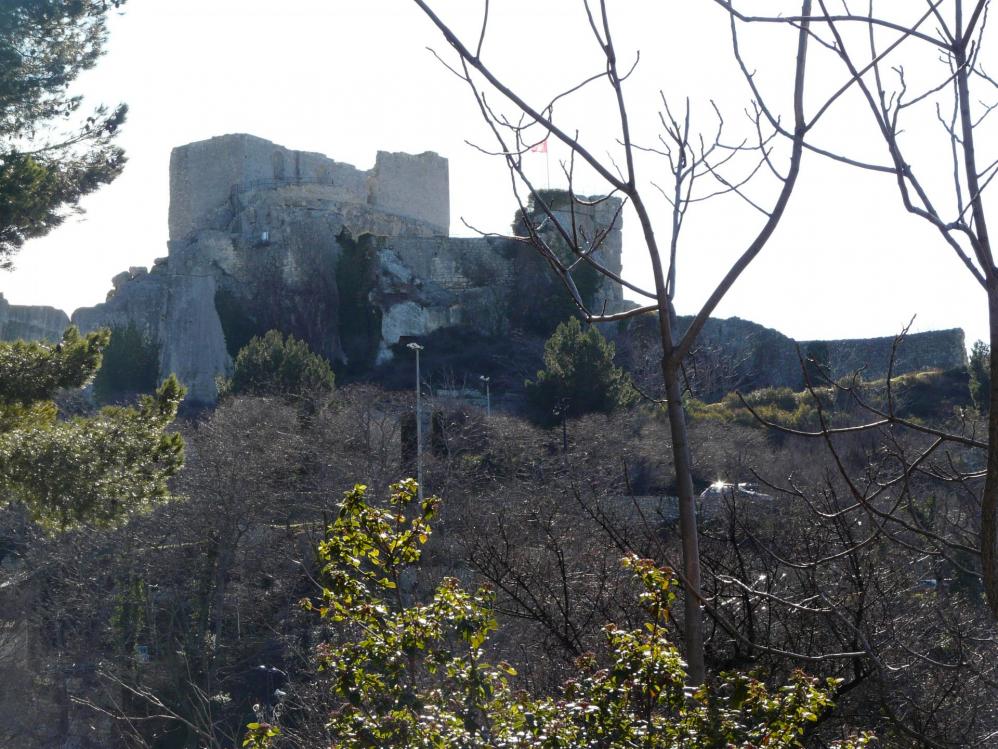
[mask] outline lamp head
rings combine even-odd
[[[408,349],[416,351],[420,351],[424,349],[424,346],[414,342],[411,342],[406,345]]]

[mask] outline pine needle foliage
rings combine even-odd
[[[236,395],[271,396],[282,396],[290,398],[314,398],[332,392],[335,380],[333,372],[328,362],[321,356],[312,352],[306,343],[291,336],[285,337],[280,331],[271,330],[261,337],[255,337],[240,351],[235,360],[232,379],[225,386],[224,391]]]
[[[614,365],[615,347],[594,326],[583,330],[579,319],[571,318],[558,326],[546,343],[543,357],[545,368],[537,373],[536,380],[526,382],[527,399],[535,418],[540,423],[553,423],[563,416],[574,417],[593,412],[608,413],[631,404],[638,398],[627,372]]]
[[[61,223],[82,198],[117,177],[125,165],[124,152],[113,143],[128,110],[123,104],[115,108],[99,107],[84,115],[81,97],[68,94],[68,87],[82,72],[93,67],[102,54],[107,37],[107,14],[124,0],[6,0],[0,4],[0,268],[10,267],[13,254],[29,239],[43,235]]]
[[[183,464],[183,442],[180,435],[167,431],[186,392],[174,376],[169,377],[153,395],[143,395],[136,407],[106,407],[92,416],[63,419],[52,399],[60,390],[81,388],[91,382],[101,363],[101,355],[110,338],[106,329],[83,336],[71,326],[57,345],[34,342],[0,342],[0,503],[22,506],[37,521],[52,530],[62,530],[83,523],[107,526],[122,522],[134,513],[143,512],[168,497],[167,481]]]

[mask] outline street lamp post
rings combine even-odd
[[[482,375],[481,374],[480,379],[485,385],[486,390],[487,406],[487,418],[491,417],[490,385],[490,377]]]
[[[425,348],[414,341],[406,345],[409,349],[414,351],[416,356],[416,423],[417,445],[417,471],[418,499],[422,504],[423,494],[422,453],[421,399],[420,351]]]

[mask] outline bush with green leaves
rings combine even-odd
[[[330,393],[334,386],[334,374],[328,362],[322,357],[312,352],[306,343],[291,336],[285,337],[280,331],[271,330],[261,337],[254,337],[240,351],[235,360],[232,378],[225,384],[223,391],[236,395],[279,396],[291,398],[314,398]]]
[[[688,747],[802,747],[805,733],[831,705],[829,690],[836,685],[795,672],[787,684],[774,691],[749,675],[721,674],[706,686],[688,690],[683,658],[667,636],[672,599],[670,570],[633,556],[623,561],[637,581],[646,620],[636,629],[605,626],[609,654],[605,660],[589,655],[578,659],[578,676],[564,684],[558,695],[532,695],[515,683],[516,671],[504,662],[491,662],[488,653],[489,638],[497,628],[493,592],[485,586],[469,592],[454,578],[445,578],[426,601],[411,601],[404,582],[407,571],[420,560],[439,501],[434,497],[419,501],[416,482],[408,479],[392,486],[389,501],[378,507],[367,498],[367,488],[360,484],[347,493],[318,551],[322,563],[322,594],[303,603],[340,629],[340,636],[317,647],[320,668],[328,673],[331,703],[327,726],[333,746],[349,749],[364,747],[430,747],[470,749],[592,747],[646,747],[653,749]],[[280,747],[281,727],[273,722],[250,723],[243,747]],[[834,745],[842,748],[868,746],[873,738],[865,734]]]
[[[91,381],[100,365],[102,353],[111,335],[105,329],[82,337],[75,328],[69,328],[58,345],[35,342],[0,342],[0,503],[23,506],[36,521],[58,530],[80,523],[110,525],[167,497],[167,481],[183,464],[183,441],[178,434],[166,432],[175,417],[185,390],[171,375],[153,395],[143,396],[135,408],[107,407],[92,416],[62,419],[52,398],[62,389],[81,388]]]
[[[541,423],[553,423],[562,416],[573,417],[594,412],[608,413],[635,402],[637,395],[628,375],[613,363],[615,348],[594,326],[584,330],[579,320],[572,318],[560,324],[545,344],[544,357],[545,368],[537,373],[536,380],[526,382],[527,399],[535,418]]]

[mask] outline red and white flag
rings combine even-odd
[[[540,153],[548,153],[548,143],[546,138],[545,140],[531,147],[530,150],[531,152]]]

